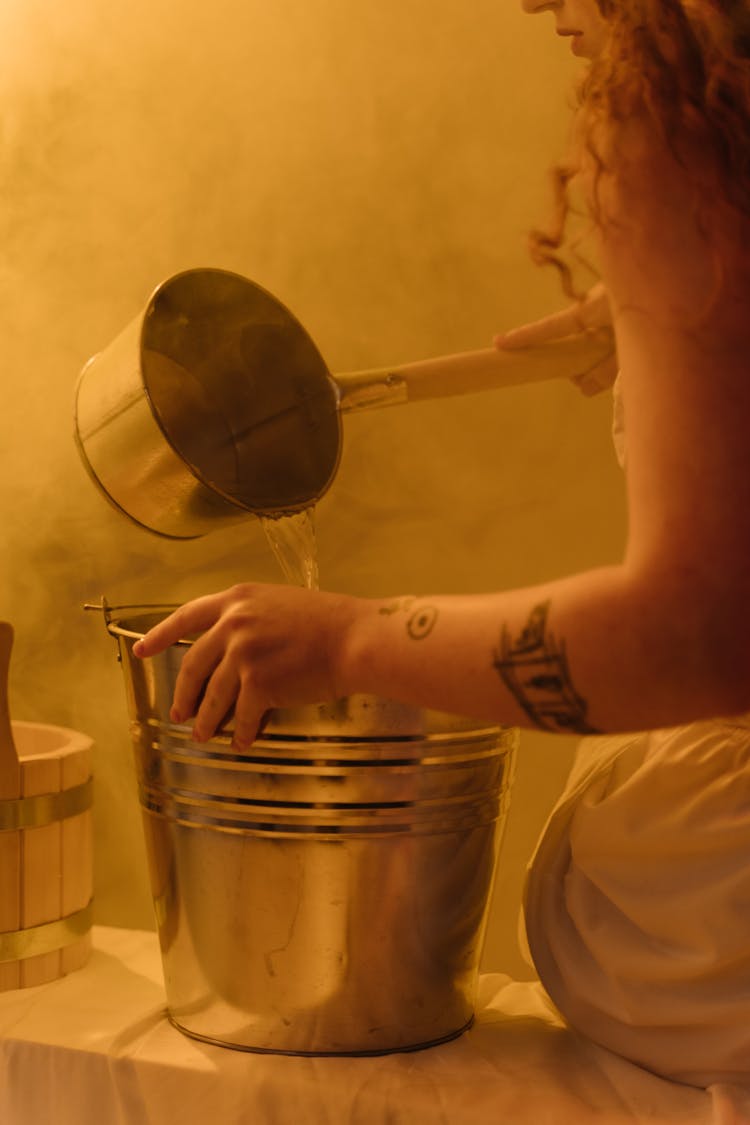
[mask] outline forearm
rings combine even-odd
[[[246,584],[190,601],[154,627],[132,650],[147,659],[182,638],[198,635],[181,660],[170,718],[181,723],[194,716],[193,738],[207,740],[234,706],[234,747],[250,746],[267,709],[325,702],[354,693],[370,693],[429,708],[484,718],[500,723],[567,733],[647,729],[750,709],[750,676],[743,611],[747,600],[744,574],[661,564],[637,570],[630,564],[590,571],[541,586],[496,594],[374,600],[281,586]]]
[[[497,594],[358,602],[338,667],[341,692],[364,691],[407,700],[428,707],[489,718],[507,724],[567,733],[643,729],[677,724],[710,715],[738,711],[748,705],[734,668],[734,642],[694,607],[702,602],[673,584],[638,581],[624,565],[598,569],[540,586]]]

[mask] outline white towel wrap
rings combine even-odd
[[[634,735],[584,739],[566,789],[550,817],[529,868],[524,905],[527,942],[539,976],[555,1004],[569,1023],[602,1045],[664,1076],[695,1085],[750,1081],[750,717],[738,717]]]

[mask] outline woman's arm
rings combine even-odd
[[[489,718],[502,723],[565,733],[636,729],[674,724],[713,714],[735,712],[750,706],[749,678],[738,673],[748,662],[727,613],[718,623],[711,611],[712,591],[704,592],[688,567],[677,573],[639,574],[627,564],[588,572],[533,588],[497,594],[373,600],[278,586],[244,585],[187,604],[149,633],[136,653],[145,657],[194,632],[203,633],[185,657],[175,696],[174,721],[183,721],[193,714],[201,687],[211,677],[194,726],[196,738],[209,738],[236,699],[235,746],[251,744],[263,713],[270,707],[329,700],[356,692],[368,692],[435,708]]]
[[[604,280],[613,306],[626,416],[629,535],[623,563],[531,588],[469,597],[428,597],[379,601],[269,586],[243,586],[190,603],[147,636],[137,653],[146,656],[187,634],[203,633],[187,656],[176,688],[176,718],[192,715],[203,681],[211,678],[195,724],[196,737],[208,738],[236,698],[236,745],[248,746],[267,707],[327,700],[359,690],[511,724],[563,731],[624,730],[663,726],[750,709],[750,338],[747,225],[734,233],[697,222],[684,172],[660,149],[638,141],[626,169],[604,198],[611,220],[603,235]],[[722,298],[708,314],[717,255],[725,277]]]

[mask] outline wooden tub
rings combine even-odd
[[[82,966],[89,956],[92,907],[91,757],[92,739],[75,730],[38,723],[12,721],[12,730],[21,769],[21,798],[14,800],[0,800],[0,991],[47,983]]]

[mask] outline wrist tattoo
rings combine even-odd
[[[546,628],[550,602],[546,601],[533,608],[525,627],[514,641],[507,626],[503,626],[500,643],[494,654],[493,665],[510,692],[533,723],[542,730],[559,733],[600,734],[587,720],[587,703],[573,688],[568,665],[564,642],[557,643],[553,634]]]
[[[418,605],[417,597],[409,596],[395,601],[379,609],[379,614],[391,616],[399,612],[407,613],[406,629],[409,636],[415,640],[425,639],[432,631],[435,625],[439,614],[435,606],[427,604]]]

